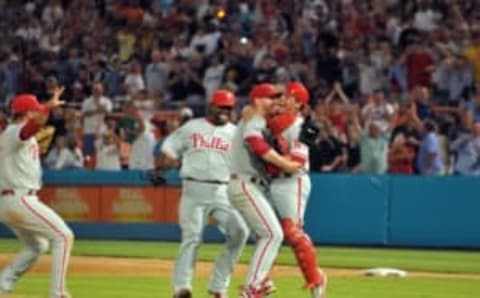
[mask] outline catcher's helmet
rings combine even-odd
[[[307,89],[302,83],[298,82],[291,82],[286,85],[286,94],[295,97],[296,101],[304,105],[308,104],[308,102],[310,97],[309,93]]]

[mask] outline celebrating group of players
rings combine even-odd
[[[303,126],[302,110],[308,105],[309,93],[301,83],[293,82],[281,87],[266,83],[253,86],[250,95],[250,102],[244,109],[237,127],[230,122],[236,103],[234,94],[226,90],[217,90],[210,100],[207,116],[188,121],[166,138],[162,146],[164,167],[179,167],[183,186],[179,209],[179,221],[182,232],[182,240],[173,275],[174,298],[193,297],[191,283],[198,248],[201,242],[203,229],[207,223],[215,222],[226,237],[225,249],[216,260],[208,291],[215,298],[226,297],[231,275],[250,234],[256,238],[256,247],[240,297],[249,298],[265,297],[276,290],[269,275],[283,239],[291,246],[306,282],[305,287],[311,291],[312,298],[324,298],[327,282],[326,274],[318,268],[314,245],[303,230],[303,218],[311,186],[308,174],[308,148],[299,138]],[[57,214],[39,200],[36,193],[41,187],[41,170],[39,148],[35,135],[45,123],[50,109],[61,105],[62,88],[57,88],[47,105],[40,105],[35,96],[30,94],[17,95],[11,103],[12,121],[0,135],[0,221],[10,227],[22,243],[24,248],[0,274],[0,292],[11,292],[16,282],[51,245],[52,252],[51,298],[70,297],[66,288],[66,273],[74,237],[72,232]]]
[[[306,282],[305,288],[309,289],[313,298],[325,298],[327,278],[324,272],[318,268],[314,245],[303,229],[303,218],[311,186],[308,174],[308,148],[299,138],[303,124],[302,112],[307,106],[309,99],[308,90],[300,82],[293,82],[281,87],[266,83],[255,85],[250,92],[250,102],[244,109],[237,127],[229,121],[236,102],[234,94],[226,90],[217,90],[211,98],[207,116],[189,121],[168,137],[163,144],[164,164],[169,167],[179,166],[183,185],[179,211],[180,226],[182,231],[182,242],[173,275],[174,298],[193,297],[191,284],[197,250],[200,244],[204,226],[210,221],[215,221],[226,237],[225,249],[217,259],[208,290],[211,295],[218,298],[226,297],[231,274],[250,233],[256,237],[256,248],[251,260],[245,283],[239,297],[250,298],[264,297],[276,290],[269,274],[284,238],[292,248]]]

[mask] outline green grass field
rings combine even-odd
[[[327,267],[362,269],[376,267],[392,267],[407,270],[447,273],[457,273],[480,274],[480,252],[424,250],[385,249],[353,248],[320,247],[318,251],[321,264]],[[357,276],[330,278],[329,283],[328,298],[470,298],[480,298],[480,277],[474,279],[465,277],[447,278],[418,277],[412,278],[374,278]],[[129,277],[114,277],[99,273],[95,276],[84,276],[70,273],[68,281],[69,288],[75,298],[141,297],[171,297],[170,280],[166,278],[141,277],[141,267]],[[179,243],[100,241],[76,241],[73,255],[126,257],[167,259],[173,259]],[[18,284],[15,294],[23,295],[27,297],[47,297],[38,293],[48,293],[48,275],[32,273],[24,277]],[[275,281],[279,290],[274,298],[309,297],[308,293],[300,289],[302,282],[299,278],[277,278]],[[208,244],[201,247],[199,255],[200,260],[211,261],[219,250],[221,246]],[[294,265],[294,259],[289,249],[284,246],[276,263],[286,265]],[[194,281],[195,298],[208,297],[205,293],[207,279],[201,278]],[[18,248],[18,243],[14,240],[0,239],[0,252],[15,252]],[[231,297],[236,297],[238,286],[244,281],[236,276],[231,285]],[[248,247],[240,261],[247,262],[251,253],[252,247]]]

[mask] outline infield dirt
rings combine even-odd
[[[158,277],[169,277],[172,271],[173,266],[173,262],[170,260],[131,258],[96,257],[82,256],[71,257],[69,268],[69,274],[82,275],[136,276]],[[471,279],[480,280],[480,274],[443,273],[433,272],[409,272],[408,277],[448,278],[467,279]],[[364,275],[362,270],[354,269],[330,268],[324,268],[329,277],[356,277]],[[301,273],[296,267],[292,266],[276,265],[271,276],[286,277],[301,277]],[[42,256],[39,261],[31,271],[38,273],[46,273],[50,272],[50,256]],[[208,262],[198,262],[196,268],[196,275],[202,277],[208,277],[212,269],[212,263]],[[235,271],[235,275],[240,276],[245,276],[247,269],[247,264],[237,264]],[[9,254],[0,254],[0,266],[2,267],[15,255]]]

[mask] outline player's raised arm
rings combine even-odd
[[[0,293],[11,292],[14,288],[16,281],[38,261],[39,255],[47,251],[50,243],[52,249],[51,282],[50,297],[70,297],[66,288],[65,283],[69,256],[74,240],[73,233],[61,218],[38,198],[37,193],[41,188],[42,172],[40,157],[40,147],[36,137],[37,133],[47,121],[49,109],[64,104],[60,99],[64,88],[56,88],[52,98],[47,104],[43,105],[39,103],[36,96],[32,94],[21,94],[15,97],[11,103],[12,120],[0,136],[0,142],[2,153],[0,157],[0,173],[1,189],[0,198],[2,202],[0,216],[0,222],[5,224],[13,230],[24,246],[23,250],[16,256],[14,261],[7,265],[1,273]],[[16,214],[15,219],[8,214]]]
[[[13,130],[17,142],[22,142],[27,140],[34,136],[44,125],[48,118],[49,109],[64,104],[60,99],[64,89],[65,88],[61,87],[55,89],[51,100],[45,105],[40,104],[36,96],[32,94],[20,94],[13,99],[11,105],[11,111],[13,119],[13,122],[17,124],[17,129]]]

